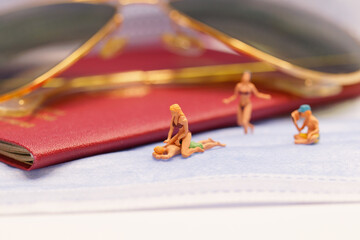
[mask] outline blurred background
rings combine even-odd
[[[356,0],[305,0],[301,1],[293,0],[260,0],[258,1],[271,2],[275,2],[283,4],[295,6],[314,13],[318,15],[328,19],[333,22],[335,22],[352,31],[360,38],[360,29],[358,28],[358,24],[360,21],[360,15],[358,14],[358,10],[360,6],[360,2]],[[13,7],[13,6],[36,2],[57,2],[54,0],[13,0],[11,1],[0,1],[0,8],[5,9]],[[132,17],[144,16],[143,17],[156,15],[156,12],[151,12],[144,10],[138,10],[134,13]],[[150,32],[148,28],[147,32]]]

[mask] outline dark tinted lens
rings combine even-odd
[[[25,9],[0,16],[0,95],[15,90],[29,83],[52,68],[76,50],[104,26],[108,22],[109,22],[116,12],[114,7],[106,5],[98,5],[79,3],[64,3],[37,7]]]
[[[232,37],[242,41],[262,51],[281,59],[306,68],[319,71],[331,73],[348,73],[356,71],[360,69],[360,47],[358,42],[338,27],[320,18],[304,12],[275,4],[272,4],[251,0],[181,0],[170,3],[172,7],[187,15]]]

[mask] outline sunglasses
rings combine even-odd
[[[0,101],[23,95],[39,87],[52,77],[65,69],[84,55],[94,47],[96,43],[111,32],[120,22],[116,7],[106,4],[96,4],[76,2],[61,3],[29,7],[25,7],[0,15]]]
[[[170,15],[174,21],[213,36],[241,54],[247,54],[272,65],[283,72],[302,79],[309,79],[315,81],[327,80],[342,85],[358,83],[360,78],[360,45],[358,41],[340,27],[312,14],[274,3],[254,0],[182,0],[169,3],[171,10]]]
[[[182,0],[160,4],[175,23],[201,32],[214,37],[242,55],[247,56],[254,62],[266,63],[281,74],[281,78],[289,80],[289,84],[294,85],[290,80],[296,79],[313,87],[317,85],[328,85],[341,86],[359,83],[360,77],[360,44],[348,33],[337,26],[311,14],[283,6],[254,0]],[[2,37],[0,41],[0,102],[30,93],[61,72],[83,56],[122,22],[116,6],[99,1],[92,3],[74,1],[20,9],[0,16],[0,31]],[[152,75],[150,70],[146,75],[152,79],[152,83],[167,83],[178,77],[184,79],[182,75],[195,76],[194,81],[201,76],[206,77],[218,73],[219,68],[200,68],[184,69],[168,74],[169,79],[157,79],[157,76],[165,76],[158,71]],[[104,77],[106,85],[109,79],[116,79],[123,84],[130,75],[125,73]],[[221,66],[223,70],[238,74],[245,70],[233,65],[231,66]],[[268,84],[273,84],[277,77],[266,74]],[[159,3],[156,1],[127,1],[131,3]],[[150,82],[141,75],[137,82]],[[98,76],[94,82],[99,83]],[[90,86],[92,78],[88,78]],[[132,78],[130,82],[136,82]]]

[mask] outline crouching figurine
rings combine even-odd
[[[298,134],[294,135],[294,139],[295,144],[313,144],[319,142],[320,137],[319,132],[319,125],[318,121],[316,117],[312,115],[311,107],[309,105],[305,104],[301,105],[299,109],[292,112],[291,115],[293,122],[295,126],[299,132]],[[301,118],[299,117],[304,118],[304,122],[302,126],[300,127],[298,126],[297,121]],[[301,133],[301,132],[306,126],[307,128],[307,133]]]
[[[188,121],[185,115],[182,110],[178,104],[174,104],[170,106],[171,119],[170,123],[170,127],[167,139],[163,142],[167,145],[163,146],[159,146],[155,148],[153,154],[154,158],[159,159],[168,159],[176,155],[181,154],[185,158],[186,158],[197,152],[202,152],[215,146],[225,146],[225,145],[215,141],[209,138],[209,139],[197,142],[191,141],[192,135],[189,130]],[[179,130],[174,136],[173,134],[175,129]]]

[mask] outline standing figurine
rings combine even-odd
[[[312,115],[311,107],[309,105],[305,104],[300,106],[298,110],[293,111],[291,114],[292,119],[295,126],[299,132],[299,134],[294,135],[295,143],[296,144],[311,144],[316,143],[318,142],[320,137],[319,132],[319,125],[318,121],[316,117]],[[302,127],[298,127],[297,122],[300,118],[300,117],[305,119],[303,124]],[[301,132],[306,126],[307,128],[307,133],[301,133]]]
[[[231,97],[223,99],[223,103],[227,104],[235,100],[239,95],[240,97],[239,105],[237,113],[237,124],[244,127],[245,134],[247,134],[249,126],[252,132],[254,127],[250,122],[251,115],[252,111],[251,94],[253,93],[256,97],[266,99],[271,99],[271,95],[262,93],[259,92],[253,83],[250,82],[251,78],[251,72],[245,71],[242,76],[241,81],[236,85],[234,93]]]

